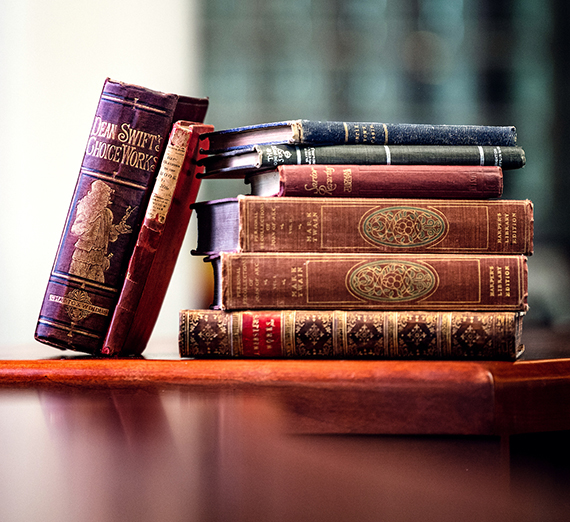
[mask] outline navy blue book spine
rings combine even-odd
[[[514,126],[439,125],[396,123],[398,124],[321,121],[302,120],[299,124],[298,143],[317,144],[329,143],[334,144],[425,145],[472,145],[495,146],[516,146],[516,130]]]

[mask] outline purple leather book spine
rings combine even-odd
[[[39,341],[59,348],[95,353],[102,343],[123,283],[125,273],[145,211],[146,203],[151,189],[179,99],[178,95],[162,93],[137,86],[107,79],[104,84],[88,139],[81,167],[40,312],[35,337]]]

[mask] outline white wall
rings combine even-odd
[[[33,332],[81,162],[88,134],[104,80],[106,76],[158,90],[201,96],[199,79],[200,35],[197,0],[99,0],[91,2],[83,0],[20,0],[0,2],[0,205],[3,214],[0,220],[0,356],[15,347],[34,343]],[[189,284],[190,272],[186,245],[154,335],[176,338],[178,309],[193,305]],[[54,350],[46,346],[46,357]]]

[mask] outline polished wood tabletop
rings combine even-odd
[[[549,330],[528,331],[525,357],[515,363],[484,361],[243,361],[179,360],[171,343],[151,345],[143,358],[107,361],[53,350],[38,343],[6,355],[0,365],[0,521],[41,520],[51,521],[241,520],[359,520],[455,520],[567,520],[569,515],[570,460],[566,447],[570,424],[570,336]]]

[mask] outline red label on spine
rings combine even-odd
[[[243,356],[250,357],[262,356],[265,357],[277,357],[282,356],[281,321],[281,316],[280,312],[272,313],[265,312],[261,314],[257,313],[243,313],[242,318],[242,332]]]

